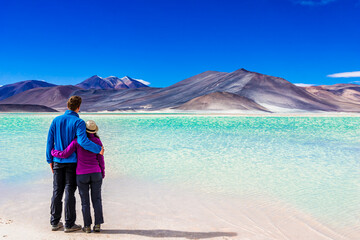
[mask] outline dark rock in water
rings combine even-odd
[[[41,105],[23,104],[0,104],[0,112],[58,112],[57,110]]]
[[[42,87],[51,87],[56,86],[55,84],[51,84],[43,81],[33,80],[26,80],[28,81],[23,81],[12,84],[5,85],[1,87],[0,88],[0,100],[2,100],[20,93],[26,91],[30,89]]]
[[[222,92],[216,92],[195,98],[185,103],[180,106],[175,108],[181,110],[247,110],[264,111],[268,111],[267,109],[260,105],[249,99],[232,93]]]

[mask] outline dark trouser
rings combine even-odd
[[[95,225],[104,223],[103,217],[102,202],[101,196],[102,174],[100,173],[92,173],[86,174],[77,175],[77,183],[79,190],[80,195],[82,204],[82,210],[84,222],[84,226],[91,226],[92,222],[90,211],[90,205],[89,188],[91,188],[91,199],[94,210],[95,220]]]
[[[53,177],[53,195],[51,201],[51,219],[50,221],[51,225],[56,225],[60,220],[62,213],[62,199],[65,190],[65,227],[71,227],[75,224],[76,216],[76,212],[75,208],[76,202],[75,195],[74,195],[77,187],[76,184],[76,163],[60,163],[54,162],[53,168],[54,172]]]

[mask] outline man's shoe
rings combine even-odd
[[[98,224],[93,227],[94,232],[100,232],[101,228],[100,230],[100,224]]]
[[[55,231],[56,231],[63,227],[63,223],[61,222],[58,223],[58,224],[50,226],[53,228],[50,230]]]
[[[64,231],[65,233],[77,231],[82,229],[81,226],[81,225],[74,224],[73,226],[69,228],[65,226]]]
[[[83,231],[87,233],[91,233],[91,227],[90,226],[86,226],[82,228]]]

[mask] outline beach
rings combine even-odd
[[[103,232],[87,234],[81,231],[66,234],[61,230],[52,233],[50,225],[50,201],[52,193],[52,175],[44,155],[47,129],[55,114],[0,114],[1,122],[0,134],[5,137],[0,141],[2,152],[0,167],[0,237],[5,239],[217,239],[285,240],[290,239],[334,239],[355,240],[360,239],[359,217],[359,162],[357,156],[360,151],[358,135],[360,131],[358,116],[282,116],[168,115],[164,114],[156,115],[81,114],[82,119],[94,119],[100,127],[99,135],[105,146],[106,177],[102,189],[105,222],[102,226]],[[77,191],[77,223],[83,225],[80,199]]]
[[[239,199],[231,197],[217,196],[171,188],[157,184],[132,180],[116,179],[105,179],[103,190],[103,199],[105,222],[102,226],[102,232],[87,234],[81,231],[66,234],[62,230],[51,232],[49,221],[49,211],[51,192],[50,178],[43,181],[24,186],[20,189],[7,189],[6,201],[2,201],[0,212],[1,219],[0,231],[2,239],[57,239],[149,239],[153,238],[170,239],[277,239],[358,239],[360,235],[360,229],[334,229],[319,222],[307,215],[298,211],[284,203],[266,200],[262,201],[255,196],[244,199]],[[82,223],[79,194],[77,192],[77,223]],[[20,194],[19,190],[27,189]]]
[[[360,1],[320,0],[248,1],[224,0],[168,1],[125,0],[87,1],[2,0],[0,4],[0,111],[0,240],[87,240],[104,239],[151,240],[155,239],[176,240],[360,240],[360,30]],[[92,220],[90,225],[89,204]]]

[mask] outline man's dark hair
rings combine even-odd
[[[68,99],[67,103],[68,109],[74,111],[78,108],[79,108],[82,102],[82,100],[80,96],[72,96]]]

